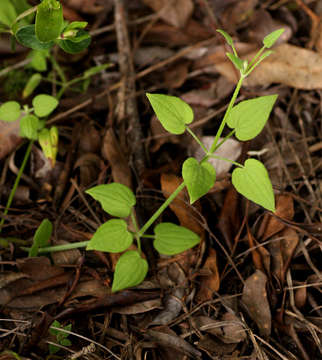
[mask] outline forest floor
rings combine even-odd
[[[55,166],[44,156],[38,143],[33,144],[30,157],[0,234],[0,360],[19,359],[189,359],[309,360],[322,359],[321,256],[322,222],[322,5],[320,0],[62,0],[65,19],[69,21],[87,21],[92,40],[88,49],[72,56],[55,47],[50,54],[41,81],[31,97],[23,98],[23,90],[29,78],[37,72],[30,64],[28,56],[30,50],[18,45],[14,54],[10,49],[10,39],[0,34],[0,103],[11,100],[28,105],[36,94],[62,95],[58,107],[48,118],[47,126],[57,126],[59,134],[58,156]],[[31,246],[35,232],[45,218],[53,223],[52,246],[90,240],[97,227],[110,218],[84,190],[99,184],[118,182],[131,187],[137,198],[136,216],[139,224],[143,225],[180,183],[182,164],[187,157],[199,154],[190,134],[173,135],[166,132],[154,114],[145,93],[160,93],[180,97],[193,108],[194,118],[191,128],[206,145],[212,143],[238,80],[239,73],[225,55],[230,49],[216,29],[223,29],[233,37],[238,54],[247,60],[259,50],[266,35],[279,28],[286,29],[273,48],[274,53],[262,62],[244,83],[236,101],[277,93],[278,98],[264,130],[254,140],[241,142],[232,137],[220,150],[220,156],[243,163],[250,156],[263,162],[272,181],[276,203],[275,215],[237,194],[231,183],[232,165],[215,159],[216,182],[207,195],[190,205],[187,192],[183,192],[163,213],[159,220],[174,222],[195,232],[202,238],[199,245],[176,256],[161,256],[154,251],[150,238],[143,241],[142,248],[150,267],[143,284],[112,294],[113,273],[118,255],[79,248],[31,257],[23,248]],[[0,218],[4,217],[5,206],[28,145],[19,135],[19,121],[9,123],[0,121]],[[83,74],[87,69],[103,64],[110,65],[87,80],[83,80],[61,92],[60,82],[62,74],[69,81]],[[39,1],[29,0],[30,5],[37,5]]]

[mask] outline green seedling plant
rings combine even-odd
[[[240,77],[227,109],[209,150],[189,127],[194,117],[191,107],[180,98],[161,94],[147,94],[148,99],[159,120],[165,129],[172,134],[180,135],[187,131],[196,141],[204,151],[204,158],[200,161],[191,157],[184,161],[182,168],[182,182],[145,224],[140,229],[136,221],[134,210],[136,199],[131,189],[119,183],[95,186],[85,192],[99,202],[104,211],[115,218],[109,220],[100,226],[89,241],[48,247],[38,247],[38,253],[64,250],[86,246],[86,250],[95,250],[114,253],[122,253],[116,263],[112,287],[112,293],[117,291],[140,284],[144,279],[148,271],[148,263],[143,256],[141,248],[141,242],[142,238],[152,239],[154,248],[162,255],[175,255],[193,247],[200,242],[199,236],[190,230],[172,223],[160,223],[155,226],[151,235],[146,233],[167,207],[179,194],[183,189],[187,189],[191,204],[207,194],[216,181],[216,171],[208,161],[211,157],[230,162],[236,166],[232,173],[232,184],[238,192],[250,200],[270,211],[275,212],[275,199],[273,189],[267,171],[262,163],[256,159],[247,159],[244,164],[217,156],[216,151],[225,141],[233,135],[241,141],[247,141],[252,139],[260,133],[268,119],[278,95],[261,96],[257,98],[243,101],[235,105],[236,100],[244,79],[268,56],[273,52],[269,50],[285,30],[280,29],[266,36],[263,41],[263,46],[250,62],[241,59],[238,55],[231,37],[222,30],[217,30],[226,40],[232,51],[226,55],[239,72]],[[226,124],[231,130],[228,135],[220,139]],[[136,242],[136,248],[128,249]]]
[[[22,45],[35,50],[47,50],[51,48],[56,44],[63,50],[68,53],[73,54],[77,53],[85,49],[90,45],[91,39],[90,35],[84,30],[88,22],[78,21],[68,23],[64,20],[62,4],[57,0],[44,0],[32,8],[25,0],[0,0],[0,33],[8,33]],[[31,23],[34,14],[36,14],[34,23]]]
[[[72,343],[68,338],[69,334],[64,331],[59,330],[61,329],[70,332],[72,328],[72,324],[69,324],[65,326],[62,326],[62,325],[59,321],[55,320],[52,324],[51,328],[49,329],[49,333],[55,337],[56,341],[59,345],[67,347],[72,345]],[[51,355],[56,354],[59,350],[60,352],[61,348],[53,344],[49,344],[49,351]]]
[[[33,107],[29,109],[28,105],[21,106],[17,101],[10,101],[3,103],[0,107],[0,120],[8,122],[20,121],[20,136],[29,140],[28,146],[25,152],[23,160],[18,172],[15,182],[9,196],[4,212],[4,216],[7,215],[17,188],[31,152],[34,141],[38,141],[43,151],[44,155],[48,158],[53,168],[55,164],[58,148],[58,131],[57,127],[45,128],[45,118],[55,110],[59,102],[55,97],[44,94],[39,94],[33,98],[32,103]],[[0,224],[0,233],[5,220],[5,217],[2,217]]]

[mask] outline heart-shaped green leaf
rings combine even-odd
[[[35,25],[27,25],[18,29],[15,36],[19,43],[25,46],[35,50],[47,50],[51,48],[54,44],[55,43],[51,41],[49,42],[42,42],[38,40],[35,34]]]
[[[136,203],[136,199],[131,189],[126,186],[122,184],[116,183],[112,183],[105,185],[99,185],[92,188],[86,191],[86,193],[92,196],[95,200],[99,201],[103,209],[108,213],[113,216],[121,217],[125,217],[129,216],[132,208]]]
[[[36,116],[32,115],[27,115],[22,118],[20,122],[20,136],[26,138],[30,140],[37,140],[38,138],[39,120]]]
[[[198,235],[190,230],[172,223],[162,223],[157,225],[154,229],[155,236],[154,245],[155,249],[161,254],[168,255],[173,255],[178,254],[197,245],[201,241]]]
[[[35,114],[40,117],[48,116],[58,105],[58,101],[55,97],[48,95],[44,94],[40,94],[35,97],[32,102],[34,109]]]
[[[112,292],[116,292],[127,288],[135,286],[141,283],[144,279],[147,273],[148,269],[148,264],[146,260],[141,257],[137,251],[128,251],[122,254],[117,263],[115,269],[113,282],[112,287]]]
[[[182,170],[182,176],[185,182],[189,195],[191,204],[207,193],[214,184],[216,176],[215,170],[211,164],[207,162],[201,164],[200,165],[196,159],[191,157],[186,160],[183,165]]]
[[[273,46],[274,44],[282,34],[285,30],[286,29],[278,29],[269,34],[263,39],[263,43],[266,48],[269,48]]]
[[[232,183],[238,192],[250,200],[275,213],[275,199],[273,190],[271,182],[268,175],[267,171],[264,166],[260,161],[253,159],[246,160],[243,168],[235,168],[232,174]]]
[[[59,1],[55,0],[44,0],[37,6],[37,11],[35,25],[35,31],[37,39],[41,42],[47,42],[55,40],[59,37],[63,27],[63,11],[62,6]]]
[[[19,103],[14,101],[9,101],[7,102],[6,102],[0,106],[0,120],[8,122],[12,122],[18,119],[21,113],[21,108]]]
[[[169,132],[173,134],[181,134],[185,132],[186,124],[190,124],[193,120],[193,112],[190,106],[178,97],[165,95],[161,94],[152,94],[148,93],[146,94],[157,117],[165,129]]]
[[[94,250],[106,252],[116,253],[125,251],[133,242],[133,235],[127,229],[127,224],[124,220],[118,219],[113,219],[108,221],[99,227],[94,234],[88,244],[86,250]]]
[[[277,98],[277,95],[269,95],[243,101],[233,107],[227,118],[227,123],[230,128],[234,128],[236,131],[236,136],[239,140],[244,141],[252,139],[258,135],[262,130],[269,116],[273,106]]]

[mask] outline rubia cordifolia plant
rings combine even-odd
[[[77,53],[88,47],[91,41],[90,35],[83,29],[87,26],[87,22],[81,22],[77,21],[69,24],[63,19],[63,9],[59,0],[44,0],[34,7],[30,7],[26,0],[0,0],[0,32],[11,34],[20,44],[35,50],[46,50],[51,48],[56,44],[67,53]],[[35,23],[31,23],[34,15],[36,12]]]
[[[186,186],[191,204],[207,193],[214,184],[216,177],[216,171],[207,160],[214,158],[233,163],[236,167],[232,173],[232,183],[239,193],[270,211],[275,212],[275,201],[272,186],[267,172],[263,164],[255,159],[247,159],[244,164],[216,156],[216,151],[227,139],[234,135],[241,141],[246,141],[254,138],[261,132],[269,116],[278,95],[269,95],[243,101],[234,105],[243,81],[265,58],[271,54],[270,49],[282,33],[283,28],[270,34],[264,38],[262,48],[249,63],[238,56],[231,37],[222,30],[218,30],[224,37],[232,49],[233,53],[227,53],[228,57],[240,73],[240,78],[210,149],[207,148],[188,126],[193,120],[193,112],[190,106],[179,98],[160,94],[146,94],[160,122],[167,131],[173,134],[182,134],[187,130],[204,151],[204,158],[200,161],[192,157],[184,161],[182,168],[182,182],[143,226],[139,228],[135,218],[134,209],[136,202],[135,196],[129,188],[119,183],[95,186],[85,192],[101,203],[103,210],[117,218],[109,220],[100,226],[94,234],[90,241],[49,247],[43,247],[38,235],[38,245],[33,247],[33,254],[54,251],[59,251],[84,246],[89,250],[95,250],[116,253],[122,253],[116,265],[112,287],[113,292],[137,285],[143,281],[148,271],[148,264],[142,255],[141,246],[141,238],[151,238],[155,249],[162,255],[174,255],[193,247],[200,242],[199,236],[190,230],[172,223],[160,223],[154,227],[153,234],[146,234],[148,229],[175,198]],[[221,140],[222,133],[226,125],[232,129],[228,135]],[[135,240],[138,250],[128,250]],[[133,230],[129,229],[126,218],[131,219]]]

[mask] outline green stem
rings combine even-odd
[[[264,45],[253,58],[248,65],[247,69],[246,69],[245,73],[249,74],[250,73],[250,69],[257,59],[263,52],[266,48]]]
[[[11,205],[16,191],[20,181],[22,175],[26,165],[31,152],[31,151],[34,141],[30,141],[26,150],[22,163],[20,167],[14,184],[12,189],[11,189],[7,203],[4,211],[3,216],[0,222],[0,234],[2,230],[2,229],[5,219],[5,217],[8,213],[9,209]]]
[[[45,253],[52,252],[63,251],[80,248],[86,247],[89,242],[90,241],[85,241],[81,242],[78,242],[66,244],[52,246],[44,247],[38,249],[38,253]],[[22,250],[29,251],[30,249],[31,248],[25,247],[20,247]]]
[[[226,120],[235,102],[241,87],[243,81],[245,77],[244,75],[241,75],[229,104],[224,116],[224,117],[218,130],[216,136],[212,145],[209,151],[209,153],[213,153],[215,148],[222,133],[224,129],[226,122]]]
[[[143,226],[138,233],[138,236],[141,237],[145,232],[153,223],[162,213],[167,207],[177,196],[184,188],[185,186],[185,182],[183,181],[178,187],[166,200],[159,208]]]
[[[14,24],[15,24],[22,19],[27,16],[37,11],[37,9],[38,5],[35,6],[25,11],[18,16],[14,21],[11,26],[11,28],[12,28]]]
[[[213,152],[215,152],[219,147],[223,145],[223,143],[227,141],[235,132],[237,130],[233,129],[230,133],[223,138],[222,141],[217,144]]]
[[[137,243],[139,252],[141,255],[141,242],[139,234],[138,224],[137,224],[133,208],[131,211],[130,217],[131,215],[131,220],[135,230],[134,236],[135,236]]]
[[[200,146],[204,151],[207,155],[208,151],[208,150],[202,142],[192,130],[187,126],[186,129],[189,133],[195,140]]]
[[[214,158],[219,160],[223,160],[224,161],[229,162],[239,167],[243,168],[244,166],[241,164],[230,159],[229,159],[222,157],[212,154],[209,154],[209,157]]]
[[[155,235],[147,235],[145,234],[140,237],[144,238],[148,238],[155,239]]]

